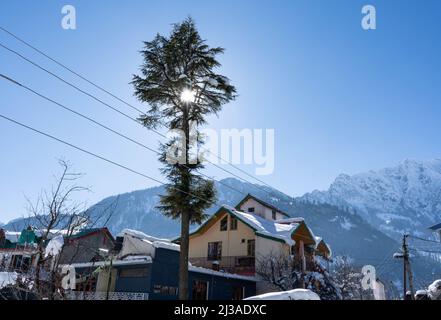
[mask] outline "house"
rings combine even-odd
[[[76,262],[88,262],[94,260],[102,260],[99,255],[99,249],[110,249],[114,247],[114,240],[107,228],[82,229],[68,236],[66,230],[54,230],[50,232],[47,240],[42,244],[42,231],[29,226],[21,231],[20,233],[12,232],[0,229],[0,267],[4,270],[22,272],[27,272],[35,266],[40,243],[44,249],[51,239],[59,235],[63,235],[64,241],[63,249],[57,258],[59,263],[64,264]],[[45,263],[49,269],[54,265],[55,259],[47,259]]]
[[[76,290],[67,295],[72,299],[111,299],[122,300],[126,299],[173,300],[178,299],[179,246],[165,239],[160,239],[146,235],[140,232],[131,230],[124,230],[116,240],[115,252],[110,255],[108,260],[104,261],[72,264],[76,271],[77,277],[77,283]],[[221,300],[242,299],[256,294],[256,282],[255,278],[217,271],[189,265],[189,286],[190,300],[209,300],[214,299]]]
[[[331,249],[322,238],[315,236],[303,218],[290,218],[282,211],[248,194],[235,208],[223,206],[195,231],[190,234],[189,259],[192,265],[219,270],[242,275],[255,276],[259,261],[280,255],[290,255],[295,268],[303,273],[317,270],[316,256],[328,261],[331,257]],[[327,268],[321,262],[320,269]],[[174,241],[179,243],[179,238]]]
[[[35,232],[30,226],[20,232],[10,232],[0,228],[0,269],[6,271],[16,271],[27,272],[32,266],[38,246],[39,238]]]
[[[58,264],[67,264],[102,260],[100,254],[100,250],[110,250],[114,248],[114,238],[106,227],[102,228],[96,228],[82,229],[67,237],[65,236],[63,249],[59,258]]]

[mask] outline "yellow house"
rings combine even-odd
[[[275,255],[282,254],[293,255],[300,270],[312,270],[313,260],[316,244],[315,237],[302,218],[275,220],[267,220],[255,214],[242,212],[230,207],[223,206],[200,227],[194,232],[190,234],[189,259],[193,265],[224,270],[228,272],[249,275],[255,275],[256,261]]]

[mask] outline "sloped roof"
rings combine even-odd
[[[328,249],[330,257],[332,255],[332,251],[330,247],[323,239],[324,238],[318,237],[320,236],[315,236],[316,244],[316,250],[320,244],[322,244]]]
[[[273,205],[266,202],[250,194],[248,194],[236,205],[235,209],[240,210],[240,206],[247,201],[247,200],[252,199],[256,201],[262,205],[278,212],[288,217],[290,217],[291,216],[287,213],[278,208]]]
[[[292,239],[292,235],[299,226],[304,223],[300,223],[282,224],[262,218],[252,213],[244,213],[226,205],[224,205],[202,225],[195,231],[189,235],[192,236],[200,233],[212,225],[226,212],[233,216],[255,231],[256,235],[269,238],[277,241],[286,243],[293,246],[296,242]]]
[[[105,227],[102,228],[91,228],[83,229],[69,236],[65,236],[68,240],[72,240],[79,239],[85,237],[86,237],[102,232],[108,236],[113,242],[115,240],[109,230]]]

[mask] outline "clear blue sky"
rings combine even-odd
[[[0,21],[2,25],[106,88],[141,108],[147,108],[136,101],[130,81],[141,62],[142,41],[151,39],[157,32],[168,33],[171,24],[191,15],[197,22],[200,32],[210,45],[226,47],[222,72],[232,79],[240,95],[237,101],[226,106],[218,119],[209,119],[213,128],[275,128],[276,141],[275,168],[274,174],[260,178],[290,195],[300,195],[313,189],[325,189],[339,173],[354,173],[394,165],[406,158],[427,159],[440,157],[441,79],[441,1],[371,1],[328,0],[318,1],[124,1],[15,1],[1,0],[0,5]],[[86,173],[83,183],[94,190],[84,198],[91,204],[107,196],[148,187],[153,183],[15,126],[0,119],[0,222],[26,214],[24,195],[34,200],[41,189],[51,186],[53,173],[57,173],[57,157],[71,160],[77,171]],[[101,130],[2,80],[0,84],[0,109],[2,113],[159,178],[158,163],[154,155]],[[0,71],[59,101],[100,120],[149,145],[157,145],[158,137],[103,107],[0,48]],[[97,91],[33,52],[0,31],[0,42],[12,47],[132,115],[137,115],[116,101]],[[377,10],[377,31],[366,31],[361,28],[361,6],[374,3]],[[77,10],[77,31],[67,31],[61,28],[61,9],[64,4],[73,4]],[[221,178],[226,176],[217,169],[208,168],[206,173]],[[242,167],[253,173],[253,166]]]

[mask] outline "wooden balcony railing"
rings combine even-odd
[[[231,273],[252,275],[255,271],[255,257],[249,256],[231,256],[225,257],[224,255],[221,259],[214,261],[206,257],[202,257],[190,258],[190,262],[194,265],[210,269],[214,269],[214,264],[218,264],[220,270]]]

